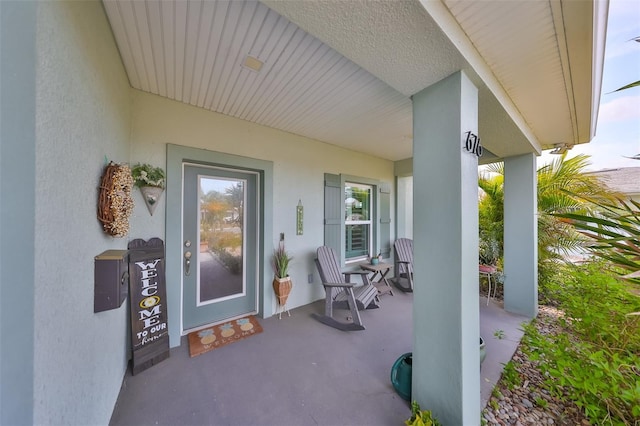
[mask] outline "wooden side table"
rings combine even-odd
[[[378,290],[378,295],[389,294],[393,296],[392,289],[388,280],[386,276],[393,266],[393,265],[381,262],[375,265],[369,263],[365,263],[360,265],[361,269],[373,272],[373,274],[370,279],[372,283]]]

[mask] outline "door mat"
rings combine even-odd
[[[261,326],[253,315],[235,320],[190,333],[188,336],[190,357],[194,357],[229,344],[262,332],[263,330]]]

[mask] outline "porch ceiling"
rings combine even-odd
[[[391,160],[412,157],[412,116],[411,95],[463,68],[479,88],[479,132],[486,148],[498,157],[534,152],[557,143],[578,144],[592,139],[602,63],[594,53],[600,36],[594,33],[594,2],[524,1],[517,2],[436,0],[376,1],[226,1],[174,0],[166,1],[104,0],[105,8],[132,87],[217,112]],[[244,66],[247,54],[264,62],[259,72]]]

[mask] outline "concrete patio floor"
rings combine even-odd
[[[310,317],[311,312],[323,312],[323,301],[291,310],[291,317],[260,319],[262,333],[193,358],[189,357],[186,336],[180,347],[172,349],[170,358],[134,377],[127,371],[111,420],[112,425],[400,425],[410,414],[410,404],[398,396],[390,382],[390,370],[396,358],[412,350],[412,295],[394,291],[394,296],[382,295],[381,308],[362,312],[362,318],[367,330],[357,332],[342,332],[324,325]],[[511,358],[522,335],[520,325],[526,318],[505,312],[496,301],[486,306],[486,298],[480,298],[480,333],[486,342],[487,356],[481,370],[482,407],[486,403],[505,363]],[[495,333],[504,335],[500,340]]]

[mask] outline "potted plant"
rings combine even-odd
[[[152,215],[165,187],[165,174],[163,169],[146,163],[142,164],[138,163],[132,169],[132,176],[134,181],[134,185],[139,188],[150,213]]]
[[[382,255],[380,252],[378,255],[374,256],[368,256],[368,260],[371,265],[375,265],[379,264],[382,260]]]
[[[498,241],[493,238],[489,237],[482,238],[481,236],[479,244],[479,263],[482,265],[492,266],[496,266],[499,260],[500,256],[500,249]]]
[[[480,363],[481,367],[485,359],[487,354],[486,349],[486,345],[482,337],[480,337]]]
[[[277,297],[280,308],[279,316],[281,316],[282,311],[286,310],[285,306],[292,287],[292,282],[288,272],[290,263],[293,259],[285,249],[284,241],[280,241],[278,248],[274,250],[273,259],[273,264],[275,276],[274,275],[273,285],[274,291]]]

